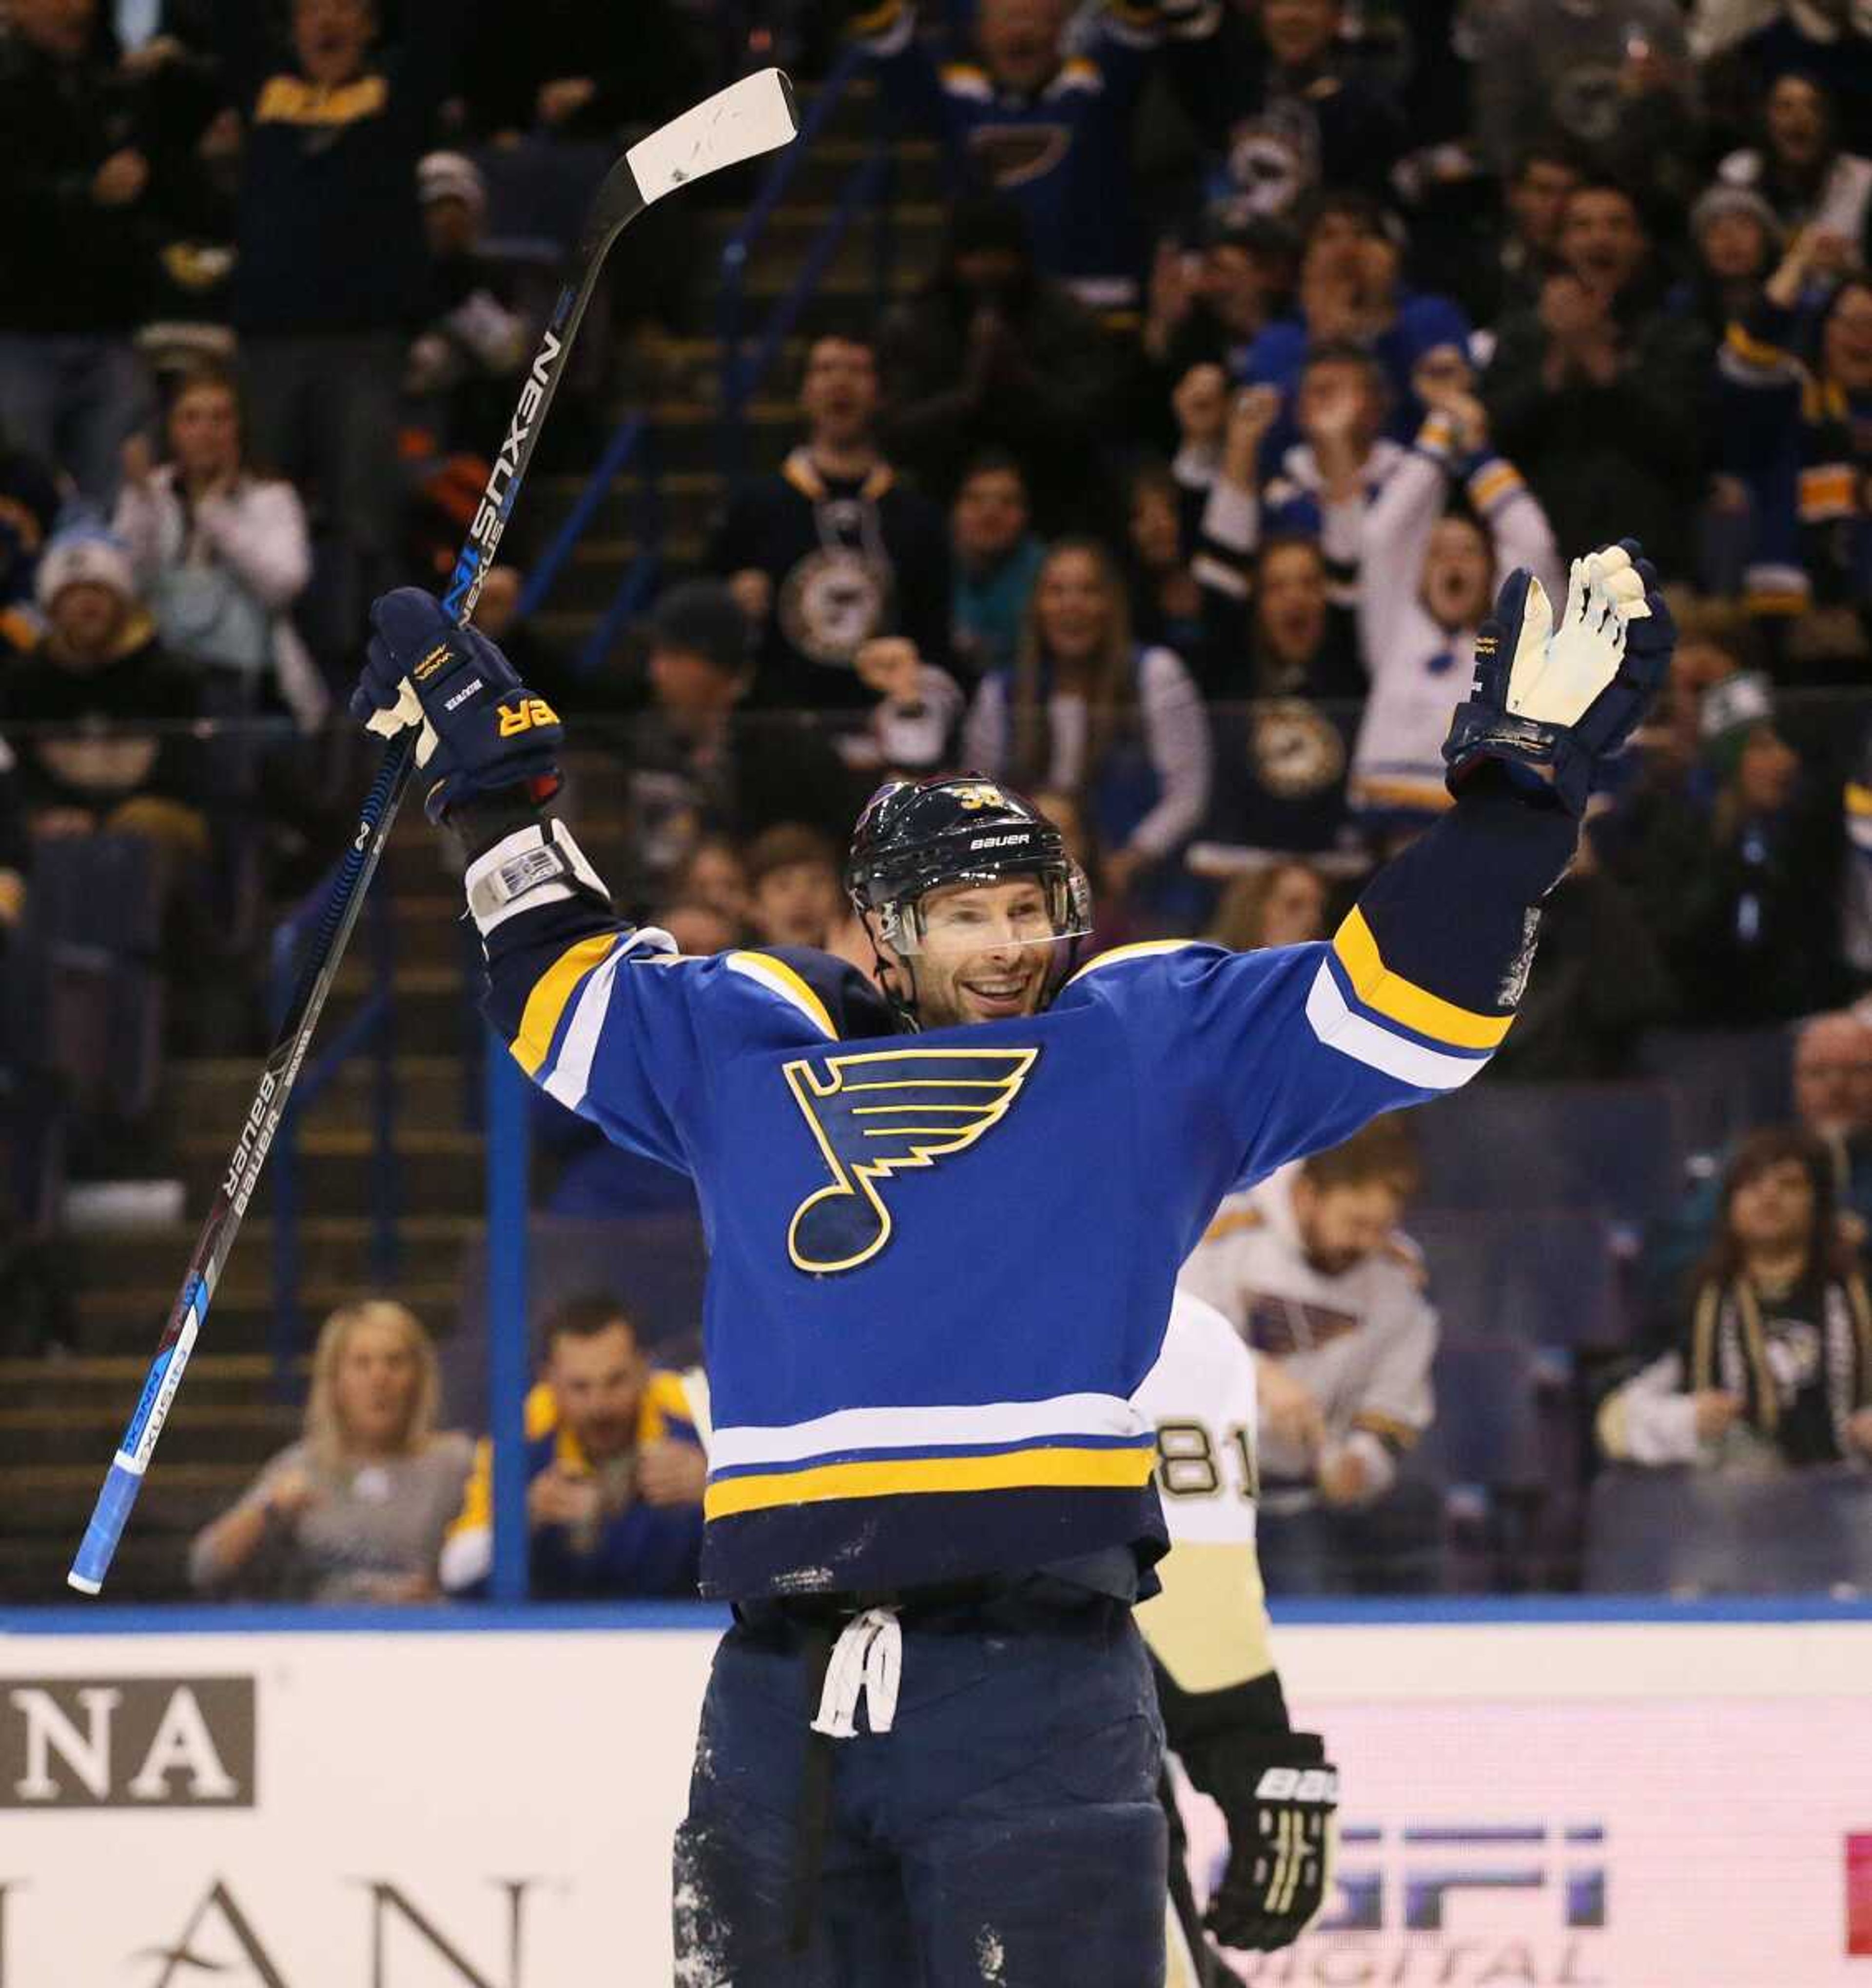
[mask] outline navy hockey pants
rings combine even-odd
[[[674,1862],[676,1980],[688,1988],[1157,1988],[1164,1981],[1167,1829],[1157,1793],[1162,1734],[1147,1658],[1127,1606],[1100,1598],[1066,1610],[1010,1598],[933,1615],[903,1614],[901,1690],[892,1729],[846,1738],[813,1743],[831,1749],[824,1842],[804,1952],[789,1939],[796,1903],[809,1723],[816,1706],[813,1631],[764,1611],[732,1628],[718,1652],[702,1713],[688,1817],[678,1833]]]

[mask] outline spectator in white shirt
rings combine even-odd
[[[329,707],[329,695],[289,612],[310,580],[311,549],[303,505],[290,482],[258,475],[245,462],[241,401],[231,374],[207,366],[191,373],[177,387],[166,420],[171,461],[157,465],[147,442],[136,437],[123,449],[124,483],[116,512],[115,531],[129,547],[140,592],[150,605],[165,650],[209,678],[210,705],[234,712],[254,712],[277,701],[305,731],[316,729]]]
[[[1219,1308],[1259,1356],[1262,1553],[1270,1593],[1344,1592],[1416,1577],[1429,1555],[1434,1525],[1429,1493],[1400,1483],[1400,1462],[1433,1419],[1431,1370],[1438,1337],[1436,1314],[1422,1292],[1421,1263],[1396,1227],[1418,1178],[1413,1141],[1399,1118],[1380,1117],[1344,1144],[1280,1171],[1253,1190],[1228,1197],[1181,1273],[1178,1283]],[[1382,1564],[1398,1550],[1409,1557],[1409,1571]]]

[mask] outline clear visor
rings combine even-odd
[[[1092,927],[1090,891],[1083,873],[1076,863],[1043,874],[1025,876],[992,873],[963,874],[918,898],[890,904],[880,913],[883,937],[900,955],[910,958],[932,950],[952,952],[1050,946],[1088,935]]]

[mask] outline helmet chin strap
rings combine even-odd
[[[922,1026],[917,1009],[914,972],[907,959],[898,955],[887,959],[872,921],[875,914],[862,909],[860,918],[873,948],[876,979],[890,1006],[907,1032],[921,1033]],[[897,992],[896,976],[900,972],[907,982],[910,992],[907,997]]]

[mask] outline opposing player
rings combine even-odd
[[[1167,1988],[1219,1988],[1235,1979],[1216,1948],[1272,1951],[1296,1940],[1323,1907],[1332,1869],[1338,1780],[1318,1735],[1292,1731],[1273,1655],[1255,1547],[1257,1392],[1255,1357],[1224,1316],[1193,1293],[1178,1289],[1160,1354],[1134,1402],[1157,1433],[1157,1482],[1171,1545],[1157,1568],[1161,1592],[1140,1604],[1137,1617],[1153,1658],[1167,1744],[1191,1783],[1217,1802],[1228,1828],[1228,1860],[1205,1913],[1184,1859],[1174,1787],[1167,1777],[1165,1797],[1171,1838]]]
[[[556,787],[559,721],[488,644],[408,589],[381,599],[356,710],[380,732],[418,724],[427,811],[466,844],[468,900],[488,958],[487,1012],[530,1076],[616,1140],[694,1175],[712,1256],[704,1329],[715,1428],[705,1508],[704,1589],[737,1604],[712,1672],[675,1871],[678,1976],[688,1987],[884,1983],[1135,1988],[1161,1980],[1166,1849],[1155,1693],[1131,1610],[1164,1544],[1150,1428],[1130,1400],[1157,1356],[1179,1265],[1228,1188],[1472,1077],[1509,1028],[1544,894],[1570,860],[1593,770],[1635,724],[1668,662],[1672,631],[1647,570],[1617,547],[1577,563],[1563,625],[1524,573],[1510,581],[1446,749],[1458,804],[1375,881],[1333,944],[1242,956],[1175,942],[1123,948],[1072,971],[1090,896],[1056,830],[1018,796],[968,777],[886,786],[859,820],[848,874],[887,996],[843,962],[802,950],[678,959],[664,934],[626,925],[565,826],[540,813]]]

